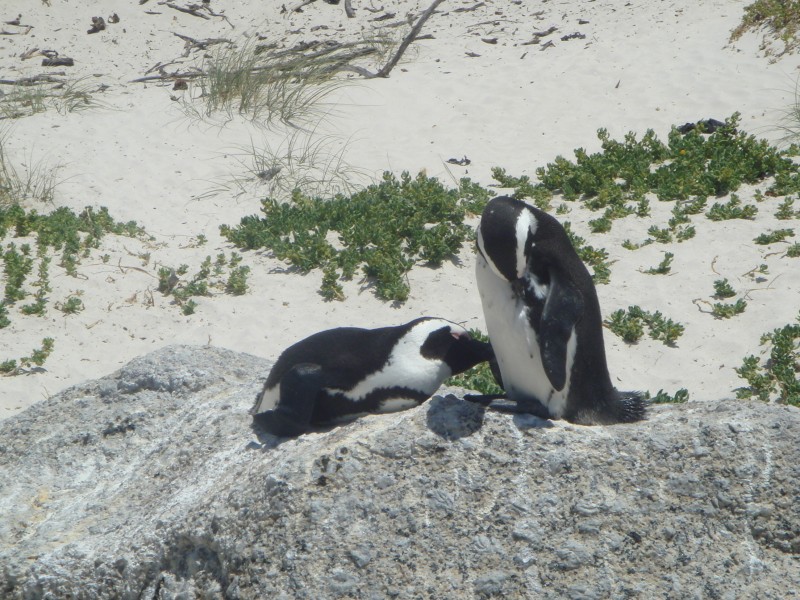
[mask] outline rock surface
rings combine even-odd
[[[69,389],[0,424],[0,592],[2,598],[486,598],[791,598],[800,596],[800,409],[736,401],[655,407],[649,420],[640,424],[589,428],[488,411],[450,396],[438,396],[416,409],[395,415],[373,416],[325,433],[314,433],[281,444],[254,436],[248,412],[270,366],[261,359],[220,349],[176,346],[139,358],[111,376]]]

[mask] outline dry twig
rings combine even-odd
[[[167,1],[163,1],[158,3],[160,5],[164,5],[175,10],[198,17],[208,20],[210,19],[210,17],[198,12],[198,7],[193,6],[187,7],[182,7],[177,5],[172,2]]]
[[[403,40],[395,53],[387,63],[377,72],[373,73],[361,67],[351,66],[345,67],[356,72],[367,78],[388,77],[390,72],[396,65],[408,47],[417,37],[422,28],[425,23],[435,10],[444,0],[435,0],[418,19],[407,36]]]
[[[470,7],[463,7],[457,8],[452,12],[470,12],[482,7],[485,6],[485,2],[478,2],[478,3]]]
[[[301,9],[309,4],[310,4],[316,1],[317,0],[303,0],[301,3],[290,9],[290,12],[301,12]]]

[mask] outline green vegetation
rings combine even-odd
[[[552,193],[542,186],[533,184],[528,176],[514,177],[507,174],[505,169],[500,167],[493,167],[491,171],[493,179],[497,182],[499,187],[513,189],[513,196],[519,199],[530,199],[531,203],[541,209],[546,211],[550,210],[550,202],[552,197]],[[563,204],[558,208],[564,213],[568,211],[568,207]]]
[[[685,388],[679,388],[672,397],[666,392],[660,389],[658,393],[651,397],[650,393],[646,393],[645,398],[650,401],[650,403],[655,404],[676,403],[678,404],[687,402],[689,398],[689,391]]]
[[[194,276],[190,279],[182,281],[181,277],[187,273],[189,269],[188,265],[181,265],[176,269],[166,266],[160,267],[158,271],[159,286],[158,291],[165,295],[172,295],[174,303],[181,307],[183,314],[190,315],[194,313],[198,305],[193,298],[203,296],[211,296],[214,289],[233,295],[242,295],[248,290],[247,279],[250,267],[240,265],[242,258],[238,253],[231,253],[229,260],[224,253],[219,253],[213,261],[210,255],[203,260]]]
[[[735,194],[731,194],[729,202],[725,203],[714,203],[706,214],[708,218],[715,221],[735,219],[744,219],[753,220],[759,209],[754,205],[741,206],[741,199]]]
[[[648,239],[640,244],[627,240],[622,244],[630,250],[655,242],[664,243],[689,240],[696,232],[690,217],[703,211],[709,197],[731,196],[728,202],[717,202],[706,212],[709,219],[752,219],[758,211],[757,206],[743,206],[734,192],[743,184],[757,184],[770,176],[775,179],[767,191],[767,196],[780,196],[800,191],[800,167],[790,159],[799,149],[793,148],[783,151],[738,129],[740,116],[737,112],[712,134],[703,134],[701,126],[683,135],[674,127],[664,144],[650,129],[640,139],[633,133],[626,134],[623,141],[612,140],[605,129],[597,130],[602,150],[591,155],[581,148],[575,150],[574,162],[560,156],[536,173],[541,183],[533,184],[526,178],[514,178],[501,169],[495,169],[495,178],[513,189],[517,198],[534,198],[537,205],[548,206],[553,194],[559,193],[567,200],[580,200],[589,210],[603,210],[603,216],[588,222],[593,233],[609,232],[615,219],[632,214],[645,218],[650,212],[646,194],[652,194],[662,201],[674,201],[673,215],[666,227],[653,224],[648,229]]]
[[[627,343],[635,343],[639,341],[644,333],[645,327],[649,328],[649,335],[653,339],[662,341],[665,345],[674,346],[677,339],[684,331],[684,326],[666,318],[658,311],[652,313],[645,311],[638,306],[630,306],[627,310],[621,309],[615,311],[603,322],[614,334],[620,337]]]
[[[715,289],[714,297],[721,299],[732,297],[736,294],[727,279],[717,280],[714,283],[714,291]]]
[[[727,319],[739,314],[743,313],[747,305],[745,300],[740,298],[734,303],[714,303],[712,306],[712,315],[720,319]]]
[[[649,274],[668,274],[671,270],[671,264],[674,257],[673,253],[669,252],[665,252],[664,257],[657,267],[652,267],[643,272]]]
[[[445,385],[462,388],[470,390],[475,390],[485,395],[503,394],[504,390],[497,384],[491,371],[489,364],[484,362],[461,374],[451,377],[445,381]],[[488,342],[489,337],[479,330],[472,329],[468,331],[472,337],[481,341]]]
[[[731,303],[724,303],[720,302],[712,303],[704,300],[698,299],[694,301],[695,305],[699,303],[706,304],[711,306],[710,314],[719,319],[728,319],[745,311],[747,303],[742,297]],[[730,298],[737,295],[730,285],[727,279],[723,279],[714,281],[714,291],[713,298],[720,299]]]
[[[38,277],[37,281],[32,284],[37,290],[34,296],[35,300],[32,304],[26,305],[21,308],[22,314],[32,314],[44,316],[46,311],[47,293],[51,291],[49,280],[49,265],[51,260],[46,254],[46,248],[39,245],[37,258],[39,259]]]
[[[79,294],[74,294],[69,296],[62,302],[56,303],[56,308],[66,315],[75,314],[81,311],[85,308]]]
[[[409,291],[406,273],[420,262],[436,265],[453,256],[473,233],[463,222],[464,213],[479,214],[492,193],[464,178],[453,191],[431,177],[402,175],[399,181],[387,172],[382,181],[357,192],[336,193],[333,197],[311,195],[294,186],[288,203],[270,196],[262,202],[262,215],[245,217],[238,226],[222,226],[221,233],[241,249],[265,248],[303,273],[318,269],[322,272],[321,296],[329,300],[344,299],[343,281],[350,280],[360,270],[380,298],[403,302]],[[745,183],[753,184],[774,177],[766,196],[779,196],[800,191],[800,167],[791,159],[795,150],[785,152],[738,130],[739,114],[735,114],[711,134],[702,134],[702,127],[683,134],[673,127],[665,144],[651,130],[639,139],[631,132],[621,141],[612,140],[605,129],[597,131],[603,151],[593,154],[577,148],[574,162],[560,157],[537,172],[539,184],[524,176],[516,178],[497,166],[491,172],[499,187],[506,188],[516,197],[549,210],[554,193],[568,200],[581,200],[589,209],[603,212],[587,224],[593,233],[610,231],[614,220],[632,214],[644,219],[651,214],[647,193],[674,204],[667,226],[649,224],[645,242],[624,241],[623,246],[633,250],[652,243],[684,242],[697,234],[691,218],[705,211],[709,196],[732,195],[727,202],[716,202],[706,213],[709,219],[754,218],[757,206],[744,206],[733,192]],[[564,221],[563,225],[581,259],[591,268],[596,285],[610,282],[611,271],[608,251],[590,245]],[[249,171],[274,178],[282,171],[275,164],[260,163]],[[671,265],[666,256],[663,263],[647,272],[668,273]],[[565,214],[568,205],[561,203],[555,212]]]
[[[18,252],[15,243],[10,243],[2,256],[4,264],[4,271],[6,282],[4,297],[4,302],[8,305],[24,298],[26,294],[23,290],[23,285],[28,274],[32,271],[33,265],[33,260],[30,256],[30,246],[24,243]]]
[[[787,220],[795,218],[800,217],[800,211],[794,211],[793,206],[795,198],[787,197],[779,206],[777,211],[775,215],[777,219],[782,220]]]
[[[790,324],[761,336],[761,345],[769,345],[769,358],[764,361],[753,355],[747,356],[743,361],[742,366],[736,369],[737,374],[748,382],[748,386],[736,389],[738,398],[748,398],[755,397],[765,402],[774,397],[780,403],[800,406],[800,312],[797,318],[797,324]]]
[[[760,140],[737,130],[740,116],[737,112],[712,134],[704,135],[696,129],[684,135],[672,128],[666,144],[660,141],[652,130],[648,130],[640,141],[630,132],[622,142],[611,140],[605,128],[598,131],[603,152],[588,155],[582,148],[575,151],[575,163],[561,157],[536,172],[542,186],[551,192],[560,191],[566,199],[592,201],[589,208],[598,209],[628,201],[640,201],[647,192],[655,193],[660,200],[698,201],[709,196],[721,196],[736,190],[744,183],[758,183],[768,176],[780,174],[790,178],[798,173],[798,168],[785,156],[765,140]]]
[[[765,234],[761,234],[753,240],[755,243],[761,245],[767,245],[783,241],[788,237],[794,237],[794,231],[791,229],[778,229]]]
[[[0,374],[5,375],[16,375],[26,372],[34,366],[41,367],[50,355],[54,346],[54,339],[48,337],[43,339],[41,348],[35,349],[32,351],[30,356],[23,357],[19,359],[6,359],[0,363]]]
[[[329,200],[307,197],[296,190],[291,204],[282,204],[270,199],[262,201],[263,217],[251,216],[243,218],[237,227],[221,226],[221,234],[241,249],[269,248],[277,258],[287,261],[300,272],[305,273],[318,268],[324,272],[324,280],[320,293],[327,299],[342,299],[343,293],[339,280],[351,280],[360,269],[373,285],[376,295],[385,300],[406,301],[409,291],[406,274],[418,262],[436,266],[455,256],[465,241],[472,239],[472,230],[463,223],[468,212],[477,212],[489,197],[489,193],[464,178],[457,189],[447,189],[437,180],[421,174],[414,178],[404,172],[399,180],[389,173],[385,173],[381,182],[347,197],[339,195]],[[337,238],[336,246],[328,239],[332,234]]]
[[[610,264],[608,254],[606,250],[602,248],[598,249],[586,244],[586,240],[572,231],[570,222],[566,221],[562,224],[570,240],[578,255],[588,266],[592,267],[593,273],[592,277],[595,284],[607,284],[610,280]]]
[[[774,40],[783,43],[783,48],[775,56],[779,57],[784,54],[796,52],[800,39],[800,0],[757,0],[745,8],[742,22],[731,32],[730,41],[738,40],[746,31],[759,31],[766,28]],[[774,51],[764,41],[761,48],[767,56],[774,55]]]
[[[764,264],[760,264],[760,265],[752,269],[742,276],[748,276],[758,282],[760,281],[764,281],[763,275],[768,275],[769,273],[768,265]]]
[[[17,204],[4,207],[0,206],[0,240],[10,235],[14,237],[35,236],[37,252],[34,258],[30,244],[22,244],[18,247],[13,241],[7,243],[0,253],[5,281],[0,319],[0,329],[9,319],[8,307],[30,296],[25,284],[38,261],[38,279],[28,285],[36,289],[32,303],[20,306],[21,314],[45,316],[50,290],[49,271],[51,260],[50,251],[61,252],[60,264],[70,275],[77,276],[77,267],[83,258],[89,256],[91,250],[98,247],[102,237],[109,233],[131,237],[141,237],[145,233],[135,222],[121,223],[113,220],[105,207],[94,209],[88,207],[78,214],[66,208],[60,208],[47,215],[41,215],[35,210],[27,211]]]

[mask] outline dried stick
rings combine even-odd
[[[391,71],[398,62],[410,44],[417,36],[425,23],[435,10],[444,0],[434,0],[430,7],[422,14],[403,41],[395,54],[391,59],[376,75],[380,77],[387,77]]]
[[[171,2],[165,1],[167,2],[159,2],[159,5],[165,5],[173,9],[198,17],[208,20],[211,18],[200,13],[194,8],[188,8],[179,6]]]
[[[62,83],[60,79],[55,79],[56,76],[65,76],[66,72],[62,72],[47,74],[40,74],[30,77],[14,80],[0,79],[0,85],[8,85],[27,86],[38,85],[44,83]]]
[[[404,38],[393,57],[377,73],[373,73],[361,67],[353,66],[342,67],[356,72],[367,78],[388,77],[390,72],[396,65],[408,47],[417,37],[423,26],[427,20],[435,10],[444,0],[435,0],[419,18],[412,28],[408,35]]]
[[[474,5],[471,7],[461,7],[454,10],[453,12],[468,12],[476,10],[481,7],[485,6],[485,2],[478,2],[478,3]]]
[[[224,38],[211,38],[203,40],[194,39],[188,36],[173,32],[173,34],[186,42],[185,50],[183,56],[184,57],[188,56],[192,49],[206,50],[211,45],[222,43],[232,44],[232,41]]]
[[[302,8],[316,1],[317,0],[303,0],[301,3],[290,9],[290,12],[300,12]]]
[[[180,73],[166,74],[142,77],[131,81],[133,83],[164,80],[179,79],[188,79],[200,77],[204,77],[206,73],[200,72],[188,72],[186,73]]]

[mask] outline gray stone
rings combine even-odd
[[[458,389],[403,413],[367,417],[345,426],[283,442],[253,433],[249,411],[271,364],[251,356],[208,347],[170,347],[136,360],[108,377],[71,388],[0,424],[0,594],[4,599],[331,598],[501,597],[572,598],[787,598],[800,596],[800,460],[800,409],[732,400],[654,407],[647,422],[593,428],[500,413],[458,399]]]

